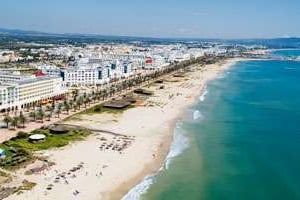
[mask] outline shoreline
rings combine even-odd
[[[195,103],[197,97],[203,93],[208,82],[215,78],[237,62],[249,59],[239,58],[235,58],[220,61],[221,62],[201,67],[199,65],[192,67],[196,69],[184,73],[184,77],[176,78],[172,75],[167,78],[163,78],[165,89],[158,89],[158,85],[151,84],[150,89],[155,90],[155,95],[146,100],[144,105],[130,109],[119,115],[102,113],[102,114],[86,115],[82,114],[79,119],[72,119],[67,122],[88,128],[107,130],[134,138],[129,146],[123,153],[109,150],[99,150],[99,146],[103,145],[106,141],[114,145],[125,141],[121,138],[114,139],[113,136],[105,134],[95,134],[83,141],[75,143],[63,148],[40,152],[42,156],[48,156],[50,161],[56,163],[54,166],[41,173],[34,174],[29,176],[23,174],[25,171],[38,165],[41,163],[35,163],[15,173],[19,181],[25,179],[37,183],[36,187],[19,195],[13,195],[7,198],[8,199],[59,199],[69,199],[73,198],[72,192],[75,190],[81,191],[77,199],[120,199],[130,191],[133,187],[141,182],[146,176],[157,172],[164,162],[170,150],[173,138],[174,128],[177,121],[183,116],[185,109]],[[84,162],[84,167],[77,172],[63,179],[61,177],[56,184],[56,179],[59,174],[67,172],[70,168]],[[55,184],[50,192],[44,189],[50,184]],[[100,136],[106,139],[104,141],[100,140]],[[177,88],[181,88],[180,92]]]
[[[174,131],[176,123],[181,119],[186,111],[185,110],[189,107],[196,103],[196,101],[200,96],[204,94],[206,87],[208,83],[218,77],[217,76],[230,68],[238,62],[243,61],[251,60],[252,59],[240,58],[234,58],[232,59],[226,60],[222,70],[215,74],[215,75],[216,76],[206,80],[203,85],[199,88],[199,92],[194,94],[192,101],[188,104],[181,108],[180,112],[177,117],[173,120],[169,122],[168,121],[170,128],[169,132],[170,131],[166,136],[170,136],[168,142],[168,149],[166,149],[166,152],[161,152],[161,156],[162,158],[160,162],[153,163],[153,164],[152,168],[154,168],[154,172],[153,170],[146,170],[142,172],[135,177],[134,177],[129,181],[126,183],[130,185],[121,184],[116,190],[112,191],[110,195],[110,199],[114,200],[121,199],[137,185],[141,183],[142,183],[147,176],[157,175],[156,174],[163,165],[165,163],[167,155],[168,155],[171,149],[170,149],[173,142]],[[122,197],[120,198],[114,198],[116,197]]]

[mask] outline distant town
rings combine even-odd
[[[63,44],[57,44],[26,42],[19,41],[15,43],[11,40],[9,48],[0,48],[0,109],[2,113],[8,113],[11,111],[16,111],[33,106],[41,106],[50,103],[55,99],[62,99],[64,95],[78,89],[82,95],[93,91],[98,88],[123,80],[157,71],[163,70],[171,65],[185,61],[206,56],[215,57],[230,57],[249,56],[248,53],[254,50],[264,50],[265,46],[249,45],[227,45],[215,42],[195,43],[151,44],[138,42],[124,43],[109,42],[93,44],[88,44],[84,43],[79,45]],[[8,47],[7,43],[1,46]]]

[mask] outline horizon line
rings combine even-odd
[[[110,35],[98,33],[83,33],[77,32],[73,33],[69,32],[62,33],[56,32],[51,32],[39,30],[35,30],[16,28],[12,28],[0,27],[0,32],[1,30],[12,31],[10,32],[14,31],[29,32],[33,32],[37,34],[51,35],[58,35],[62,36],[65,35],[82,36],[89,37],[87,36],[92,36],[97,37],[95,36],[102,37],[121,37],[126,38],[124,37],[133,38],[154,39],[184,40],[262,40],[283,39],[300,39],[300,37],[299,36],[295,36],[269,37],[261,37],[245,38],[230,38],[232,37],[225,38],[207,37],[199,38],[201,37],[177,36],[147,36],[127,35],[122,35],[112,34]]]

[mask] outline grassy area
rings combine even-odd
[[[131,105],[123,109],[116,109],[104,107],[103,105],[97,105],[93,107],[82,112],[82,114],[94,114],[105,113],[118,114],[122,113],[127,110],[134,107],[135,106]]]
[[[95,114],[107,113],[116,114],[120,114],[129,109],[134,107],[134,105],[131,105],[123,109],[117,109],[104,107],[103,104],[99,104],[99,105],[94,106],[81,112],[74,115],[73,116],[74,117],[78,116],[79,115],[86,114],[90,115]],[[71,117],[72,119],[72,115]]]
[[[81,140],[89,134],[90,133],[86,130],[81,129],[77,130],[71,130],[66,134],[62,134],[58,135],[54,134],[51,134],[48,129],[40,129],[33,131],[32,134],[42,134],[46,135],[46,142],[34,143],[28,141],[28,137],[13,139],[7,142],[6,143],[7,146],[20,147],[27,150],[32,151],[46,150],[52,148],[57,148],[65,146],[71,141],[76,141]]]
[[[48,129],[39,129],[32,132],[32,134],[43,134],[46,136],[46,140],[44,142],[34,143],[28,141],[28,135],[23,133],[12,139],[1,144],[0,143],[0,148],[5,149],[7,153],[7,157],[2,161],[0,161],[0,166],[5,168],[17,166],[22,163],[29,161],[33,158],[32,153],[36,151],[45,150],[53,148],[57,148],[62,147],[67,145],[71,142],[81,140],[88,136],[90,133],[90,131],[83,129],[71,129],[68,133],[64,134],[51,134]]]
[[[136,107],[133,105],[131,105],[126,108],[122,109],[118,109],[108,108],[104,107],[103,104],[98,104],[100,105],[96,105],[88,109],[82,111],[78,113],[72,115],[62,120],[63,121],[75,120],[79,120],[80,119],[80,115],[89,115],[105,113],[116,114],[120,114],[129,109]]]

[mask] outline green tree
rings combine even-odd
[[[40,119],[41,119],[42,123],[44,123],[45,112],[44,112],[41,108],[37,114]]]
[[[72,109],[74,105],[74,101],[72,100],[70,100],[68,104],[69,104],[70,108],[71,109]]]
[[[20,123],[21,123],[23,128],[25,128],[25,123],[27,122],[27,118],[21,113],[20,112],[19,119]]]
[[[4,124],[5,122],[8,129],[9,127],[9,123],[13,122],[12,121],[12,119],[9,115],[5,115],[4,119],[3,120]]]
[[[33,118],[34,121],[36,121],[36,112],[34,110],[32,113],[31,111],[29,115],[32,119]]]
[[[60,118],[61,110],[61,106],[58,106],[57,110],[56,111],[57,117]]]
[[[64,106],[64,108],[67,112],[67,114],[69,114],[70,106],[67,102]]]
[[[14,129],[18,126],[19,120],[20,119],[16,116],[17,117],[13,117],[13,120],[12,118],[11,124],[14,128]]]

